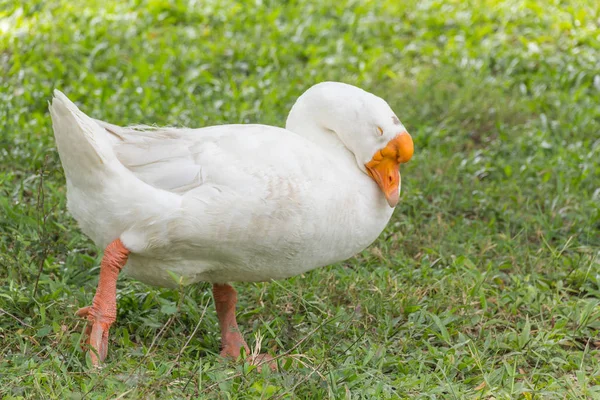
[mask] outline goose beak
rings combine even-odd
[[[411,136],[406,132],[402,132],[392,139],[388,143],[384,148],[376,152],[370,161],[365,166],[367,171],[371,177],[378,185],[382,191],[390,207],[394,208],[397,204],[399,200],[400,177],[399,170],[399,164],[408,162],[411,159],[414,152],[414,145]]]

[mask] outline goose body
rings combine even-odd
[[[411,138],[385,101],[356,87],[330,82],[316,85],[300,97],[289,115],[285,129],[262,125],[223,125],[198,129],[135,127],[121,127],[88,117],[58,90],[50,107],[57,146],[66,176],[68,208],[86,235],[103,248],[118,239],[129,252],[124,271],[138,280],[157,286],[175,286],[172,273],[183,278],[184,283],[207,281],[217,284],[235,281],[261,281],[284,278],[349,258],[372,243],[384,229],[392,214],[399,190],[398,162],[402,162],[399,149],[393,161],[397,183],[390,193],[383,193],[387,177],[377,179],[377,168],[369,169],[368,163],[386,156],[385,152],[398,137]]]
[[[320,147],[288,130],[262,125],[228,125],[199,129],[181,129],[142,131],[98,124],[118,134],[121,139],[113,142],[116,161],[124,166],[120,173],[128,182],[126,188],[120,180],[107,182],[113,192],[124,198],[106,208],[106,195],[99,196],[86,186],[69,185],[68,196],[69,209],[87,235],[103,247],[119,236],[132,252],[124,271],[135,278],[152,285],[167,286],[175,283],[168,270],[190,282],[263,281],[288,277],[351,257],[374,241],[386,225],[393,211],[372,179],[357,168],[354,158],[342,151],[334,158]],[[148,195],[160,200],[160,204],[148,205]],[[101,224],[98,215],[106,218]]]

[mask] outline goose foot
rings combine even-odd
[[[91,347],[90,351],[90,355],[93,365],[97,367],[106,358],[108,350],[108,336],[110,327],[116,319],[117,312],[116,303],[116,284],[119,273],[127,261],[129,250],[125,248],[119,238],[111,243],[106,247],[100,268],[100,274],[97,289],[91,306],[83,307],[76,312],[76,315],[86,318],[89,321],[85,331],[86,338],[86,342]]]
[[[213,284],[213,292],[217,314],[221,331],[222,349],[220,355],[225,358],[237,360],[240,356],[242,346],[248,356],[249,362],[254,365],[268,365],[271,370],[276,370],[277,366],[272,357],[267,354],[262,354],[252,355],[248,346],[242,336],[238,327],[235,315],[235,308],[237,301],[237,294],[234,288],[227,284]]]

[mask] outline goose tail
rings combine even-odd
[[[88,184],[94,181],[98,182],[99,175],[108,174],[115,172],[115,165],[118,161],[106,132],[99,124],[85,114],[59,90],[54,90],[54,96],[49,106],[55,138],[62,165],[68,180],[75,184]]]

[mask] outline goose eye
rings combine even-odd
[[[381,127],[377,126],[378,134],[380,136],[384,135],[383,134],[383,129]]]

